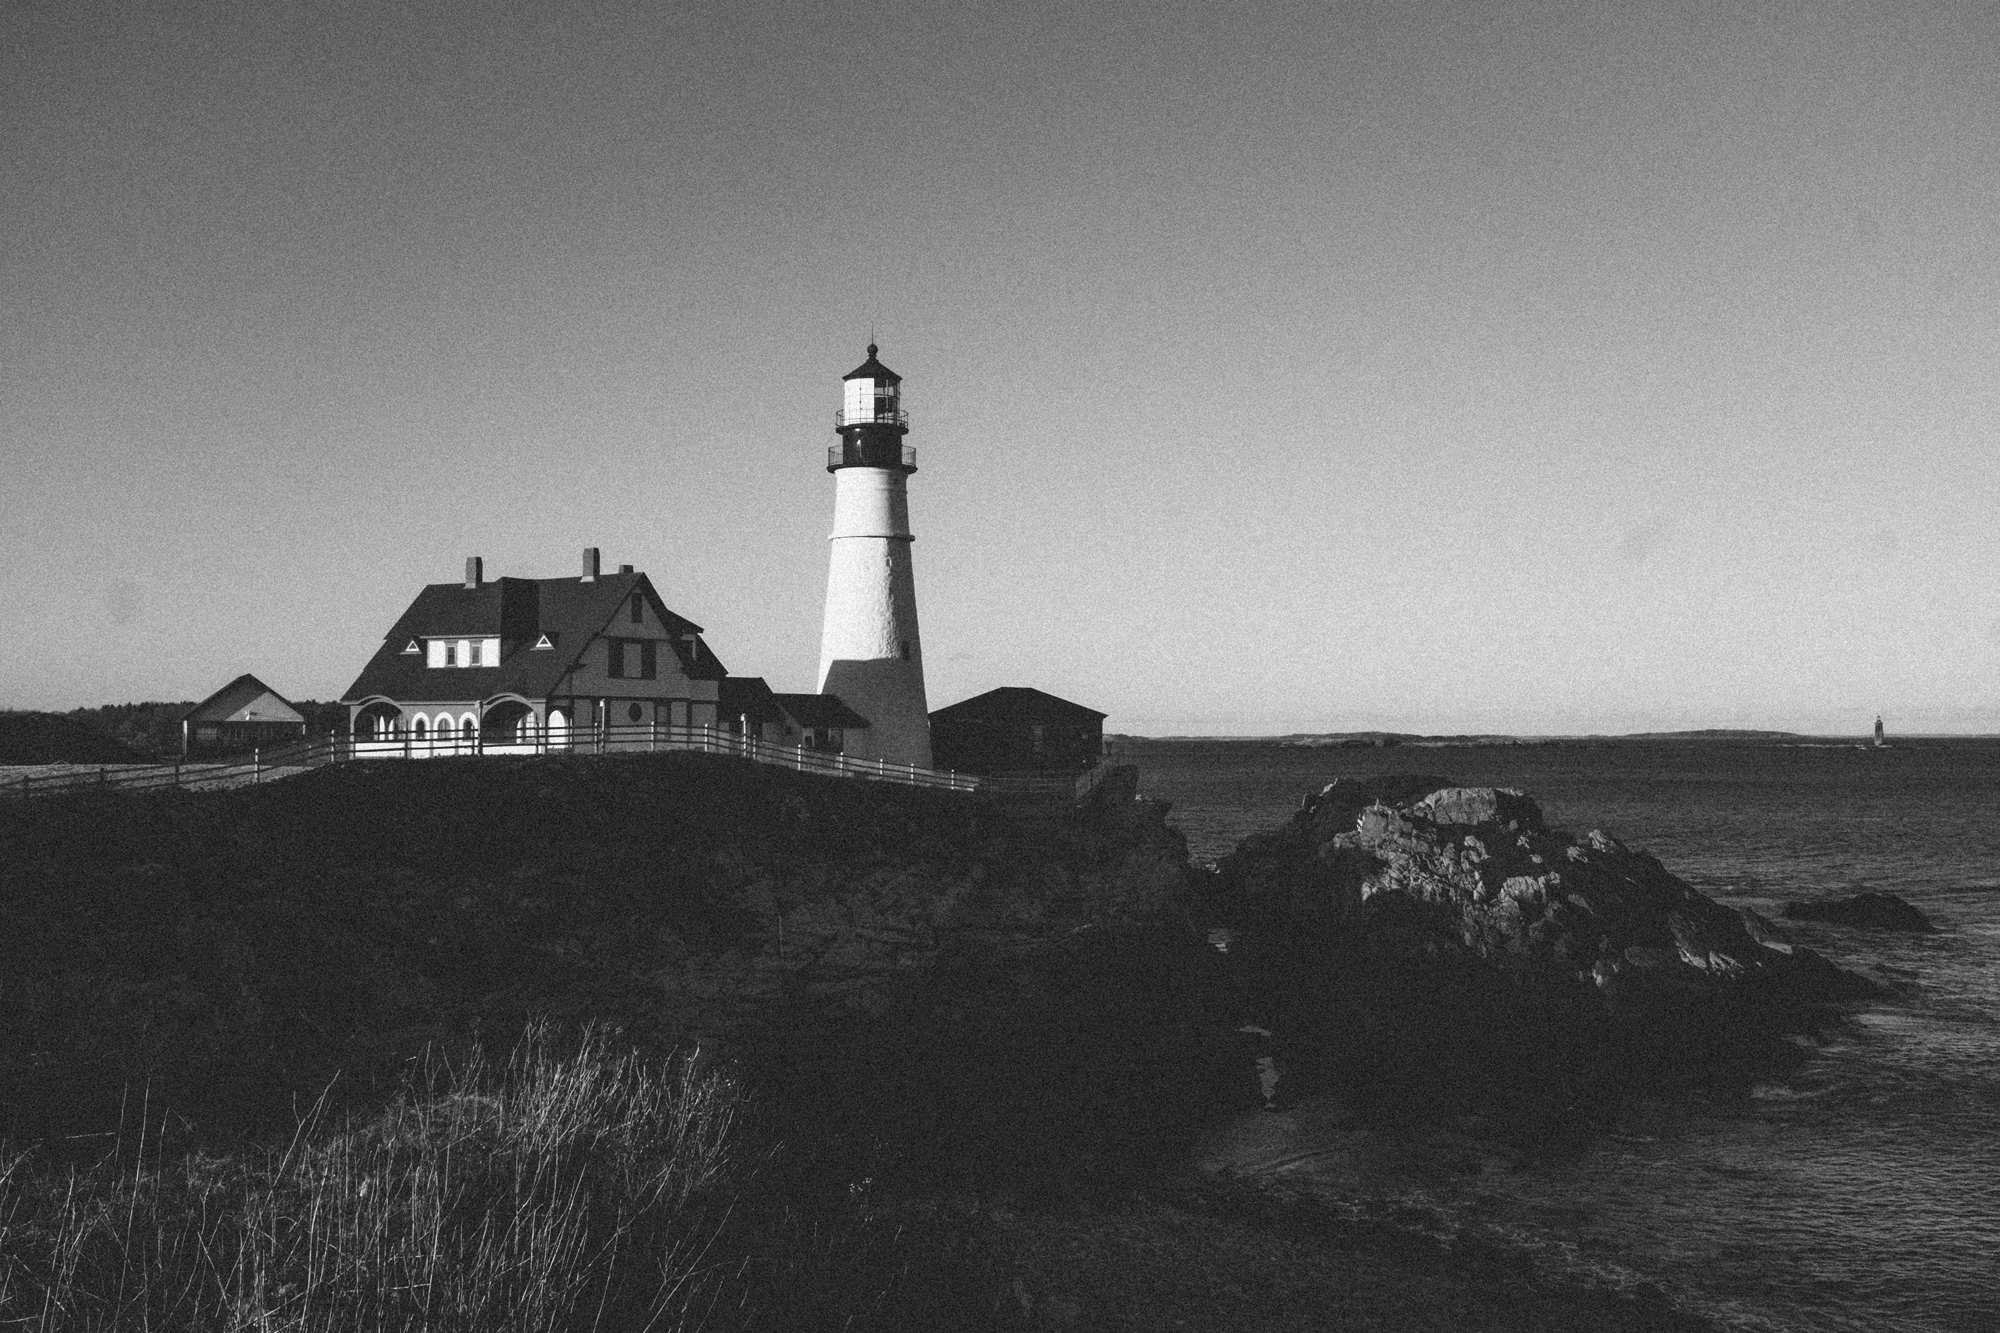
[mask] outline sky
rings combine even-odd
[[[473,553],[491,575],[566,576],[587,544],[643,570],[734,672],[813,689],[833,487],[822,465],[840,389],[872,336],[904,381],[919,461],[910,504],[930,703],[1025,683],[1101,709],[1115,732],[1248,734],[1369,729],[1567,733],[1703,727],[2000,732],[2000,16],[1986,3],[853,4],[16,4],[0,18],[0,707],[200,698],[247,670],[294,699],[339,697],[422,584],[456,580]]]

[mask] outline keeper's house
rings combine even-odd
[[[607,728],[622,729],[628,744],[640,729],[717,726],[719,683],[728,675],[701,638],[702,628],[665,607],[647,577],[626,565],[613,575],[601,574],[598,548],[586,548],[580,578],[485,580],[480,558],[469,558],[463,583],[427,585],[387,634],[382,646],[345,695],[357,754],[470,750],[524,753],[594,740]]]
[[[929,714],[932,747],[938,767],[985,775],[1052,775],[1082,772],[1097,763],[1103,752],[1102,727],[1105,714],[1029,687],[1000,687]]]

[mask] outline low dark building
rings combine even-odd
[[[797,743],[797,738],[788,732],[788,718],[764,678],[729,676],[718,682],[718,703],[719,725],[723,731],[749,735],[768,742],[790,744]]]
[[[729,676],[720,682],[721,730],[737,734],[746,733],[766,742],[832,754],[844,753],[849,732],[867,728],[869,723],[833,694],[775,694],[762,678]]]
[[[1081,772],[1098,762],[1103,750],[1102,727],[1105,714],[1029,687],[1001,687],[930,713],[931,740],[936,768],[982,774],[1060,774]]]
[[[774,693],[772,698],[787,718],[785,743],[803,745],[806,749],[835,754],[844,753],[849,732],[867,729],[870,723],[851,709],[835,694]]]
[[[242,675],[190,710],[182,720],[183,756],[193,758],[246,754],[259,748],[299,743],[306,735],[306,719],[292,704],[251,674]]]

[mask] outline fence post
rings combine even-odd
[[[261,773],[261,747],[253,747],[253,786],[260,782]]]
[[[649,732],[649,753],[657,752],[658,736],[657,714],[651,721]]]

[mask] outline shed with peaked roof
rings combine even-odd
[[[293,743],[305,738],[306,719],[292,704],[254,676],[246,672],[184,714],[182,721],[183,756],[189,759],[247,753],[258,748]]]
[[[793,744],[798,740],[789,730],[789,719],[777,702],[775,696],[763,678],[731,676],[719,682],[718,709],[721,729],[774,743]]]
[[[1008,774],[1054,775],[1080,772],[1097,763],[1102,754],[1102,726],[1105,714],[1030,687],[1000,687],[929,714],[936,767],[987,775]]]
[[[867,729],[870,722],[847,706],[836,694],[778,693],[772,697],[788,718],[788,743],[802,744],[806,749],[835,754],[845,753],[848,732]]]

